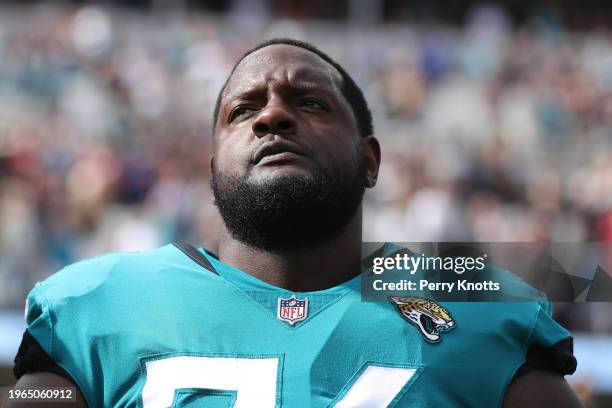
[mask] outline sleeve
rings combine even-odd
[[[118,255],[111,254],[83,261],[70,265],[35,285],[28,295],[26,302],[26,317],[27,329],[15,359],[14,374],[18,378],[29,372],[52,372],[71,380],[79,389],[91,407],[91,401],[97,401],[99,396],[96,392],[100,389],[101,373],[89,335],[98,322],[92,318],[101,307],[96,298],[103,292],[109,276],[120,259]]]
[[[53,359],[54,341],[54,318],[52,312],[50,303],[45,293],[45,282],[37,284],[30,292],[26,300],[26,320],[28,337],[32,338],[40,348],[44,351],[46,355]]]
[[[30,292],[26,300],[26,318],[27,328],[24,334],[14,361],[13,375],[18,379],[26,373],[41,372],[51,372],[76,382],[60,364],[55,353],[55,318],[52,311],[52,307],[45,292],[47,282],[38,283]]]
[[[77,349],[79,331],[84,324],[88,323],[88,317],[80,314],[86,313],[90,315],[95,311],[96,305],[91,303],[88,297],[107,282],[107,278],[119,260],[119,256],[115,254],[109,254],[71,264],[49,277],[45,281],[37,283],[27,296],[26,303],[26,316],[27,330],[49,356],[61,366],[67,351]]]
[[[552,318],[552,305],[548,302],[542,302],[537,313],[536,319],[527,343],[526,360],[524,364],[520,367],[515,376],[517,377],[533,370],[540,369],[551,370],[563,376],[573,374],[577,366],[577,361],[573,353],[573,339],[568,331]]]

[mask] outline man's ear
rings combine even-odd
[[[214,169],[214,155],[211,155],[209,162],[209,168],[210,182],[211,187],[212,185],[212,177]],[[213,205],[217,205],[216,199],[214,194],[212,194]]]
[[[381,160],[381,151],[379,141],[372,135],[362,138],[363,153],[365,157],[366,169],[367,187],[371,188],[375,186],[377,181],[379,168]]]

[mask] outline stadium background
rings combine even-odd
[[[280,0],[186,1],[145,0],[122,2],[3,2],[0,7],[0,385],[11,385],[10,367],[23,327],[22,309],[25,295],[32,285],[68,263],[109,251],[131,251],[155,247],[176,240],[214,247],[219,223],[208,188],[211,116],[214,100],[234,60],[259,40],[281,36],[312,41],[344,65],[364,90],[373,112],[377,136],[382,142],[384,157],[379,185],[366,195],[364,213],[364,240],[375,241],[612,242],[612,14],[605,2],[543,2],[509,1],[504,3],[391,1],[284,1]],[[557,305],[558,318],[575,332],[579,371],[570,380],[589,407],[612,406],[612,306],[605,303]]]

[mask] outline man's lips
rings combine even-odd
[[[285,141],[279,141],[275,142],[271,142],[265,143],[256,150],[252,161],[256,164],[267,163],[292,160],[301,157],[305,156],[303,149],[294,143]]]
[[[278,164],[282,162],[286,162],[296,160],[294,159],[299,159],[303,158],[303,156],[290,152],[283,152],[265,156],[256,164]]]

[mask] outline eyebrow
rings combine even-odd
[[[321,92],[331,96],[333,93],[333,87],[327,85],[322,87],[321,82],[304,80],[300,80],[283,87],[285,87],[292,91],[296,91],[301,94],[305,94],[311,92]],[[253,96],[263,91],[267,90],[267,86],[264,84],[261,84],[251,87],[241,91],[241,87],[233,91],[223,98],[224,103],[229,103],[236,100],[247,99],[253,98]]]

